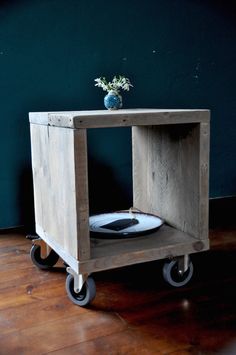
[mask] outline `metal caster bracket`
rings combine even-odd
[[[46,258],[50,253],[51,249],[48,244],[45,243],[44,240],[39,237],[34,238],[36,239],[32,239],[32,245],[39,245],[40,247],[40,253],[42,258]]]
[[[188,270],[189,266],[189,255],[187,254],[183,256],[177,258],[178,266],[178,272],[181,274],[183,274]]]
[[[69,274],[73,275],[74,279],[74,291],[77,293],[79,293],[81,290],[89,275],[90,274],[77,274],[71,267],[67,267],[66,269]]]

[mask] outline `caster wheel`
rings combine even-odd
[[[35,265],[39,268],[44,270],[52,268],[57,262],[59,258],[58,254],[53,250],[50,251],[49,255],[45,258],[41,258],[41,254],[40,251],[41,249],[39,245],[33,245],[30,252],[31,259],[34,265]]]
[[[85,282],[80,292],[76,293],[74,290],[74,279],[73,275],[69,274],[68,275],[66,279],[66,289],[69,299],[75,304],[83,307],[84,306],[88,305],[95,297],[96,293],[96,287],[93,278],[89,277],[88,278]]]
[[[163,267],[163,277],[167,283],[168,283],[172,286],[176,287],[180,287],[185,285],[189,282],[192,277],[193,273],[193,265],[191,261],[189,262],[189,266],[187,270],[183,273],[180,273],[178,266],[178,261],[174,260],[171,261],[166,263],[165,263]]]

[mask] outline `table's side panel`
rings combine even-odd
[[[199,215],[200,211],[199,190],[199,124],[194,124],[182,125],[177,125],[138,127],[133,127],[133,184],[134,206],[144,211],[156,214],[165,219],[166,222],[180,230],[200,239],[199,230]],[[141,170],[145,169],[145,176]]]
[[[210,123],[202,123],[199,125],[200,145],[199,168],[200,170],[199,175],[200,173],[199,188],[199,201],[200,199],[199,208],[199,233],[201,239],[208,239],[209,221],[209,168],[210,134]]]
[[[59,255],[65,253],[76,259],[78,258],[78,245],[77,216],[76,191],[75,166],[74,151],[74,130],[62,128],[31,124],[32,167],[33,171],[35,207],[36,230],[43,231],[43,235],[39,235],[43,238],[47,234],[47,243],[51,240],[53,245],[57,245]]]
[[[78,247],[78,260],[85,260],[90,258],[90,244],[89,221],[89,201],[88,178],[88,169],[87,146],[87,130],[83,129],[74,130],[74,153],[75,175],[76,200],[77,222],[77,233]]]
[[[142,210],[147,212],[149,208],[149,188],[148,179],[150,174],[149,169],[148,153],[149,147],[148,143],[149,131],[148,127],[132,127],[132,164],[133,186],[133,207],[138,208]]]

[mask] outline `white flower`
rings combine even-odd
[[[128,78],[124,78],[126,77],[119,75],[121,76],[114,76],[111,82],[107,82],[106,78],[104,77],[96,78],[95,81],[96,82],[95,86],[100,87],[105,91],[109,92],[110,91],[112,90],[118,93],[119,93],[119,90],[122,89],[126,91],[129,91],[130,87],[134,87],[133,86]]]

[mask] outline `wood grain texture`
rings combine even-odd
[[[41,230],[46,234],[53,237],[54,246],[58,245],[61,249],[54,250],[59,253],[63,250],[77,260],[79,256],[81,259],[89,257],[89,246],[88,229],[88,196],[86,186],[87,186],[86,153],[86,132],[82,130],[78,132],[62,128],[51,127],[31,124],[32,158],[32,162],[34,186],[35,206],[36,232],[43,238]],[[77,175],[81,179],[78,184]],[[77,198],[81,201],[79,207]],[[81,237],[81,233],[84,233],[83,238]]]
[[[153,213],[158,215],[171,225],[199,239],[207,239],[207,231],[205,227],[204,232],[200,232],[201,225],[205,225],[208,218],[207,210],[208,198],[208,156],[207,137],[203,144],[202,132],[199,124],[138,127],[133,127],[132,131],[133,147],[133,176],[134,206],[146,212]],[[204,175],[202,172],[204,165]]]
[[[40,120],[40,113],[35,113],[31,112],[29,115],[31,123],[44,124],[53,126],[73,128],[90,128],[115,127],[141,125],[155,125],[185,123],[208,122],[209,118],[208,110],[196,110],[164,109],[123,109],[115,111],[101,110],[61,112],[44,112]]]
[[[74,156],[73,131],[71,130],[61,129],[38,125],[31,125],[32,158],[33,178],[34,184],[35,212],[36,226],[38,225],[50,235],[52,235],[56,243],[60,245],[74,257],[77,258],[77,230],[76,223],[77,219],[76,212],[75,186],[74,169],[74,161],[70,158]],[[69,155],[70,159],[66,159]]]
[[[131,109],[112,112],[103,110],[99,111],[90,111],[43,113],[40,122],[40,113],[30,113],[36,224],[36,231],[68,264],[77,273],[89,273],[148,261],[194,253],[208,249],[209,245],[207,232],[208,206],[208,171],[209,149],[209,110],[183,110]],[[134,206],[145,212],[157,214],[175,229],[167,227],[161,228],[158,234],[119,243],[115,241],[103,242],[93,240],[90,247],[89,224],[87,140],[87,128],[116,127],[119,126],[132,126],[133,174],[133,186]]]
[[[209,245],[208,241],[202,242],[200,246],[196,240],[196,239],[187,234],[165,225],[157,231],[151,234],[142,237],[122,239],[113,240],[93,239],[91,241],[91,258],[92,259],[80,262],[79,268],[81,272],[92,272],[110,269],[119,267],[129,265],[179,256],[186,254],[190,254],[209,249]]]
[[[199,128],[200,132],[199,131],[200,138],[199,167],[200,172],[199,183],[199,202],[200,200],[199,207],[199,237],[202,239],[208,238],[208,233],[209,223],[208,219],[209,213],[209,198],[208,200],[209,192],[209,162],[210,140],[210,128],[209,123],[201,123]]]
[[[66,295],[64,284],[67,272],[61,268],[61,259],[52,271],[42,271],[33,266],[28,253],[32,243],[22,234],[0,234],[0,330],[0,355],[51,354],[59,355],[76,354],[92,354],[113,355],[142,354],[146,355],[159,354],[171,355],[176,354],[235,354],[236,338],[236,292],[235,288],[236,276],[235,272],[236,264],[236,229],[226,229],[210,230],[211,250],[206,253],[192,255],[195,271],[192,281],[185,287],[180,289],[172,288],[162,280],[162,262],[151,262],[99,273],[94,275],[97,289],[97,296],[89,308],[81,308],[72,304]]]
[[[75,185],[76,210],[77,222],[77,230],[78,252],[78,259],[81,260],[90,259],[90,245],[89,222],[89,200],[88,181],[87,140],[87,132],[84,128],[79,130],[73,130],[74,138],[74,163]]]

